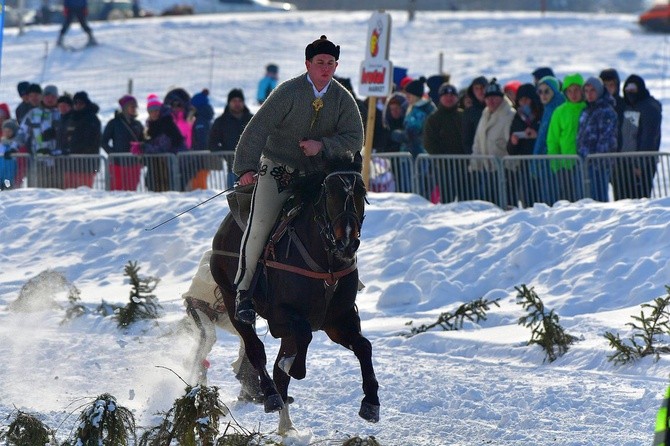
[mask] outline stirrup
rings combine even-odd
[[[236,304],[235,311],[235,319],[240,322],[251,325],[255,322],[256,318],[256,314],[253,302],[250,296],[249,297],[246,290],[240,290],[237,294],[235,304]]]

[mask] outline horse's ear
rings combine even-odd
[[[358,172],[362,172],[363,159],[360,151],[356,151],[354,155],[354,160],[353,158],[354,165],[356,168]]]

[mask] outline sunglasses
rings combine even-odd
[[[540,88],[536,90],[539,95],[548,95],[551,93],[551,89],[547,88]]]

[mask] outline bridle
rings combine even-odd
[[[335,230],[337,223],[343,220],[352,221],[355,225],[357,231],[354,235],[357,240],[360,235],[360,231],[364,216],[359,217],[358,210],[356,206],[355,193],[356,181],[363,181],[362,175],[358,172],[348,171],[336,171],[327,174],[321,184],[321,192],[314,204],[314,218],[328,252],[333,253],[341,249],[338,245],[338,241],[336,237]],[[328,181],[332,179],[339,180],[342,184],[342,189],[344,196],[344,203],[341,211],[332,218],[329,214],[328,203],[329,194]]]

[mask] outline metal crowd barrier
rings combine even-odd
[[[419,155],[415,161],[408,152],[373,153],[371,164],[370,190],[374,192],[397,192],[416,193],[434,202],[448,203],[456,201],[479,200],[489,201],[504,209],[512,207],[527,207],[539,202],[551,204],[559,200],[575,201],[587,197],[602,201],[609,201],[630,198],[657,198],[670,196],[670,153],[658,152],[639,152],[591,155],[585,159],[575,156],[559,156],[541,155],[496,157],[477,155]],[[175,154],[146,154],[139,156],[128,153],[116,153],[107,155],[30,156],[26,154],[15,154],[3,173],[2,188],[33,187],[74,188],[82,186],[104,190],[155,191],[187,191],[197,189],[223,190],[231,187],[237,178],[231,171],[235,152],[186,151]]]

